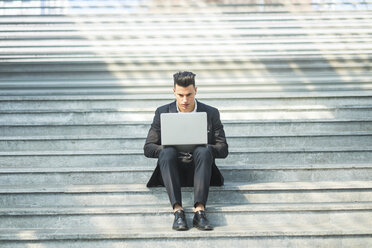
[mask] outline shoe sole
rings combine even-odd
[[[213,227],[203,228],[196,225],[192,225],[199,230],[204,231],[212,231],[213,229]]]
[[[186,227],[182,228],[172,228],[173,230],[180,231],[185,231],[190,230]]]

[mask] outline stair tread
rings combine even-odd
[[[182,8],[187,6],[200,7],[204,7],[209,6],[195,3],[187,3],[187,1],[171,2],[166,1],[164,2],[134,2],[134,3],[123,1],[121,6],[126,8],[133,7],[145,8],[149,7],[162,8]],[[107,0],[103,3],[98,1],[90,1],[72,2],[67,6],[70,8],[95,8],[99,7],[108,8],[117,8],[117,1],[111,0]],[[259,6],[276,7],[284,7],[276,2],[261,3],[257,2],[231,1],[233,2],[222,2],[215,6],[223,7],[240,6],[250,6],[255,7]],[[34,2],[30,2],[26,1],[22,5],[11,3],[13,2],[7,2],[2,5],[3,8],[40,8],[38,1]],[[372,3],[370,0],[358,0],[351,2],[352,6],[364,6]],[[326,6],[330,4],[334,4],[334,1],[327,0],[329,1],[315,2],[309,6]],[[66,5],[62,2],[57,2],[50,5],[44,7],[51,8],[66,8]],[[303,5],[296,2],[292,2],[294,3],[288,4],[288,8],[293,6],[297,6],[301,7]],[[341,6],[345,5],[345,2],[340,2],[342,5]]]
[[[130,149],[126,148],[121,150],[82,150],[78,151],[72,150],[57,151],[53,150],[47,151],[48,150],[38,151],[0,151],[0,156],[51,156],[55,155],[59,156],[76,155],[143,155],[143,149]],[[366,147],[357,148],[355,147],[331,147],[327,148],[311,147],[302,148],[302,147],[276,148],[246,148],[231,148],[229,153],[252,153],[273,152],[277,153],[286,152],[344,152],[351,151],[349,152],[364,151],[372,151],[372,148]]]
[[[354,123],[365,122],[371,122],[372,118],[365,117],[367,118],[362,118],[354,119],[350,118],[338,119],[294,119],[290,120],[286,119],[250,120],[222,120],[223,124],[257,124],[261,123],[276,124],[281,124],[312,123],[350,123],[356,122]],[[93,124],[89,123],[80,123],[78,124],[74,123],[68,124],[70,123],[62,123],[64,124],[56,123],[23,123],[24,124],[14,123],[0,124],[0,126],[15,127],[34,127],[53,126],[51,127],[58,126],[68,126],[66,127],[75,126],[104,126],[127,125],[147,125],[151,124],[151,121],[137,121],[122,121],[106,123],[97,123]]]
[[[284,82],[279,79],[276,83],[271,79],[260,78],[246,79],[248,78],[225,79],[221,79],[217,87],[249,86],[251,87],[255,86],[258,87],[277,86],[284,87],[295,86],[299,87],[314,86],[319,87],[326,86],[352,86],[367,85],[371,84],[370,75],[366,75],[365,77],[353,77],[353,79],[346,80],[329,77],[324,79],[323,81],[315,77],[313,82],[305,82],[301,85],[298,85],[300,78],[294,79],[287,78]],[[67,88],[70,87],[74,88],[97,87],[106,88],[115,87],[115,88],[122,87],[142,88],[150,86],[149,81],[152,79],[142,80],[137,80],[135,79],[131,81],[121,80],[104,81],[106,80],[96,81],[92,80],[86,81],[78,81],[74,80],[68,81],[43,81],[0,81],[0,88],[7,87],[13,88],[24,87],[34,87],[38,88],[47,87]],[[357,92],[361,94],[365,91],[352,92],[344,91],[336,92],[338,91],[327,91],[320,95],[326,95],[326,94],[338,96],[339,95],[356,95]],[[159,88],[164,87],[169,87],[169,79],[163,79],[160,81],[154,80],[151,82],[151,86]],[[197,86],[200,88],[216,86],[215,82],[205,79],[201,79]],[[248,93],[239,93],[238,96],[253,96],[258,93]],[[303,92],[302,94],[304,97],[315,94],[312,92]],[[281,92],[282,95],[288,94],[289,97],[295,93],[289,92]],[[202,93],[202,97],[207,97],[208,93]],[[146,97],[142,94],[137,94],[141,97]],[[273,93],[265,93],[268,95],[273,95]],[[1,96],[0,100],[5,97],[6,100],[6,96]],[[96,95],[91,95],[93,99]],[[215,96],[221,98],[222,98],[223,96]],[[262,97],[266,96],[261,93]],[[121,98],[125,99],[126,95]]]
[[[311,44],[316,41],[325,44],[336,42],[340,42],[340,39],[330,36],[326,36],[306,38],[294,37],[290,38],[278,37],[275,41],[271,40],[263,40],[258,38],[246,40],[246,38],[240,37],[233,39],[229,37],[224,38],[218,37],[214,39],[207,37],[200,38],[198,37],[189,37],[187,40],[179,38],[175,38],[171,40],[163,38],[153,39],[150,41],[144,38],[140,38],[133,40],[96,40],[95,43],[97,46],[110,45],[130,45],[130,46],[163,44],[167,43],[170,45],[205,44],[213,43],[214,44],[271,44],[273,41],[276,44]],[[25,46],[26,43],[28,47],[70,47],[90,46],[92,42],[85,40],[66,40],[53,39],[49,40],[41,40],[36,43],[30,40],[20,40],[8,41],[4,40],[0,42],[0,47],[8,47]],[[372,39],[370,36],[348,36],[348,34],[343,34],[343,44],[366,41]],[[4,20],[0,17],[0,26]],[[130,24],[131,22],[125,22],[124,20],[123,24]],[[365,22],[369,22],[371,21],[365,18]],[[25,24],[16,24],[19,25],[27,25]],[[348,50],[343,52],[348,53]],[[339,23],[339,20],[335,21]],[[120,23],[119,21],[114,23]],[[44,25],[43,23],[38,25]],[[137,24],[135,21],[132,22]]]
[[[287,190],[296,191],[327,190],[368,190],[372,189],[372,181],[320,181],[316,182],[302,181],[296,182],[283,182],[239,183],[226,183],[225,186],[217,187],[211,187],[210,191],[214,192],[219,191],[289,191]],[[4,194],[13,193],[96,193],[119,192],[137,192],[150,193],[156,191],[165,191],[164,187],[147,188],[145,184],[118,184],[110,185],[107,184],[103,185],[38,185],[26,185],[0,185],[0,193]],[[185,186],[184,191],[193,191],[193,189]]]
[[[0,141],[52,141],[91,140],[121,140],[125,139],[132,140],[143,140],[147,137],[144,135],[125,135],[120,134],[116,135],[56,135],[22,136],[1,136]],[[264,135],[251,134],[231,135],[226,135],[227,138],[289,138],[318,137],[338,137],[361,136],[368,136],[372,135],[372,131],[356,131],[352,132],[344,131],[325,132],[316,132],[305,134],[294,134],[280,133]]]
[[[221,21],[230,20],[247,20],[255,22],[255,21],[270,20],[268,21],[299,20],[338,20],[341,18],[345,18],[345,11],[339,11],[319,12],[314,11],[315,12],[307,12],[298,13],[294,12],[272,13],[261,12],[250,15],[238,12],[232,15],[217,13],[205,13],[202,15],[190,13],[184,14],[166,14],[167,20],[191,21],[206,21],[217,20]],[[18,16],[6,15],[0,16],[0,21],[5,22],[30,23],[37,21],[38,22],[42,22],[52,23],[57,21],[61,21],[64,23],[67,21],[76,22],[75,15],[50,15],[46,14],[40,15],[25,15],[19,14],[23,17],[18,19]],[[86,20],[94,20],[99,19],[106,22],[111,21],[121,21],[134,22],[136,17],[137,17],[144,21],[160,20],[164,21],[164,14],[161,13],[148,15],[133,15],[134,18],[123,19],[121,14],[113,13],[110,15],[102,15],[98,14],[90,16],[84,16]],[[348,17],[347,21],[351,21],[354,18],[367,20],[371,18],[370,11],[366,10],[356,10],[352,11],[347,11]]]
[[[68,167],[58,167],[54,168],[44,167],[19,167],[15,168],[3,167],[0,168],[0,174],[25,173],[74,173],[86,173],[93,172],[91,173],[100,172],[152,172],[154,168],[153,167],[141,166],[138,165],[134,166],[127,166],[123,167],[117,166],[107,166],[103,165],[99,167],[86,167],[80,166]],[[306,169],[304,170],[313,169],[339,169],[343,168],[348,169],[352,168],[356,169],[367,168],[372,168],[372,163],[345,164],[312,164],[310,168],[309,165],[299,164],[290,165],[284,164],[273,164],[251,165],[227,165],[220,162],[218,166],[221,170],[281,170]]]
[[[1,167],[0,170],[0,174],[27,173],[83,173],[110,172],[152,172],[154,168],[153,167],[143,166],[138,165],[134,166],[106,166],[103,164],[99,167],[87,167],[81,166],[67,167],[58,167],[54,168],[46,167]],[[343,169],[341,168],[349,169],[354,168],[352,169],[372,168],[372,163],[336,164],[312,164],[311,166],[306,164],[273,164],[251,165],[229,165],[221,163],[223,161],[219,161],[218,167],[222,170],[267,170],[286,170],[303,169],[307,170],[312,169]]]
[[[229,9],[224,9],[225,13],[221,13],[221,8],[209,8],[207,12],[205,8],[199,10],[200,6],[199,6],[193,10],[192,13],[183,11],[176,11],[158,14],[160,9],[156,9],[152,12],[145,10],[134,12],[125,12],[127,16],[142,17],[163,16],[165,15],[170,16],[179,14],[179,16],[200,17],[200,15],[209,16],[224,15],[229,16],[242,15],[243,13],[250,16],[263,15],[271,17],[293,15],[299,17],[297,18],[302,20],[303,16],[297,16],[301,14],[307,16],[334,15],[343,18],[345,14],[347,15],[351,13],[353,17],[358,14],[366,15],[370,12],[366,7],[363,9],[356,9],[352,12],[349,10],[345,10],[341,9],[335,10],[325,8],[317,10],[311,10],[291,9],[286,8],[257,11],[257,7],[251,10],[244,10],[237,12],[235,7],[229,11]],[[4,18],[8,18],[13,16],[22,17],[38,17],[43,16],[44,19],[60,17],[69,18],[92,18],[92,17],[99,18],[106,18],[108,15],[113,18],[114,17],[118,18],[123,16],[123,9],[114,9],[110,8],[100,12],[95,12],[89,13],[87,9],[83,9],[78,12],[71,11],[62,13],[59,11],[55,11],[48,13],[40,14],[40,9],[36,8],[32,11],[25,12],[26,9],[20,9],[8,10]],[[288,14],[289,11],[292,14]]]
[[[141,239],[164,238],[170,239],[175,238],[215,238],[219,237],[228,238],[259,237],[279,237],[292,236],[305,237],[318,236],[322,237],[343,235],[347,236],[358,235],[372,235],[372,229],[362,224],[357,224],[353,222],[353,225],[346,224],[342,226],[333,225],[329,223],[325,223],[321,225],[311,225],[304,223],[299,223],[295,225],[278,224],[274,226],[271,222],[267,225],[260,224],[259,227],[253,223],[246,226],[234,226],[230,225],[224,226],[216,226],[213,232],[202,232],[193,228],[187,232],[178,232],[171,230],[171,223],[166,227],[153,228],[155,227],[141,228],[125,228],[112,226],[104,227],[93,226],[89,230],[73,229],[0,229],[0,240],[68,240],[78,240],[83,239],[88,240],[93,239],[97,240],[104,239]]]
[[[4,64],[14,62],[38,62],[49,61],[79,63],[78,62],[110,63],[117,62],[123,63],[142,62],[188,62],[192,61],[203,62],[236,62],[267,61],[271,62],[279,60],[293,60],[298,59],[302,62],[307,62],[311,61],[314,65],[316,60],[324,60],[326,56],[330,56],[326,61],[341,60],[339,59],[350,60],[359,59],[363,57],[367,58],[372,55],[371,46],[347,43],[343,46],[332,44],[324,44],[319,42],[317,46],[309,47],[305,50],[300,48],[305,44],[295,45],[296,44],[280,45],[276,45],[270,44],[270,51],[267,51],[269,48],[262,45],[258,48],[253,45],[236,45],[235,49],[240,49],[241,53],[237,54],[232,51],[232,48],[226,48],[224,44],[218,45],[213,43],[196,46],[187,55],[187,60],[184,58],[175,58],[170,54],[164,53],[171,48],[164,46],[146,46],[140,50],[136,47],[118,47],[103,48],[99,46],[93,47],[71,47],[66,51],[66,47],[51,47],[48,49],[41,47],[31,47],[22,49],[10,47],[6,48],[6,53],[0,56],[1,60]],[[184,47],[178,46],[173,48],[181,51]],[[126,54],[129,50],[133,52],[134,48],[137,53]],[[99,54],[88,54],[98,50]],[[215,49],[220,49],[219,53],[214,52]],[[256,50],[250,53],[251,48]],[[194,56],[196,52],[199,56]],[[142,55],[145,52],[149,54]],[[279,51],[284,49],[287,51]]]
[[[370,105],[348,105],[328,106],[311,104],[307,105],[301,105],[279,106],[258,106],[224,107],[220,107],[219,110],[223,112],[224,111],[272,111],[281,110],[285,111],[308,110],[306,111],[315,110],[321,110],[344,109],[368,109],[372,108],[372,101]],[[152,107],[129,107],[127,108],[103,108],[75,109],[42,109],[34,110],[30,109],[26,110],[0,110],[0,113],[6,114],[9,113],[28,113],[26,114],[35,113],[79,113],[102,112],[153,112],[156,110]]]
[[[231,98],[242,99],[263,99],[268,98],[272,99],[301,98],[311,98],[342,97],[346,97],[350,96],[355,97],[359,97],[372,96],[372,90],[365,90],[361,91],[343,91],[307,92],[297,92],[255,93],[226,93],[222,94],[202,93],[203,92],[198,93],[198,99],[202,100],[205,99],[227,99]],[[165,100],[174,101],[174,96],[170,94],[155,94],[148,95],[144,94],[122,95],[97,95],[94,94],[90,95],[64,95],[42,96],[12,96],[0,95],[0,101],[14,101],[12,102],[21,101],[65,101],[69,100],[74,101],[82,101],[95,100],[99,101],[108,100],[141,100]]]
[[[0,208],[0,216],[28,216],[41,215],[45,216],[50,215],[78,215],[127,214],[160,215],[158,214],[168,215],[172,215],[170,205],[155,205],[150,208],[147,206],[143,206],[139,205],[123,206],[99,206],[95,207],[93,206],[85,207],[81,206],[69,207],[28,207]],[[216,204],[209,204],[207,210],[208,213],[236,213],[243,212],[247,213],[254,212],[285,212],[320,211],[372,211],[372,202],[326,202],[316,203],[311,202],[307,203],[271,203],[259,204],[255,203],[239,204],[234,204],[227,206],[223,206]],[[186,207],[185,212],[189,214],[194,212],[191,207]]]
[[[337,28],[328,27],[312,29],[290,29],[292,28],[284,29],[245,29],[241,30],[237,29],[211,29],[199,30],[197,33],[203,34],[207,36],[212,35],[219,35],[222,30],[225,35],[236,36],[244,34],[245,35],[253,35],[251,36],[266,35],[272,37],[279,35],[283,36],[284,35],[291,36],[289,35],[326,34],[338,34],[343,33],[347,34],[351,32],[348,27]],[[77,30],[65,31],[50,31],[48,32],[38,31],[27,33],[20,31],[11,32],[7,31],[2,32],[2,35],[8,39],[23,38],[40,38],[72,37],[81,38],[81,30],[75,29]],[[148,30],[136,30],[130,33],[131,35],[148,35],[149,38],[152,33],[154,37],[162,37],[169,34],[169,30],[161,30],[158,32],[149,33]],[[117,36],[128,37],[129,34],[117,34],[117,30],[109,30],[107,31],[101,31],[99,35],[110,36]],[[353,28],[353,33],[360,35],[366,35],[370,33],[370,29],[367,27],[363,27],[359,28]],[[189,30],[173,30],[172,36],[177,37],[186,33],[191,33],[195,35],[191,26]],[[97,33],[93,31],[86,31],[85,35],[97,36]]]
[[[284,28],[297,28],[300,26],[310,28],[329,27],[329,26],[337,28],[342,27],[367,26],[372,26],[370,22],[371,17],[369,20],[362,20],[352,21],[345,23],[325,19],[321,21],[315,20],[282,20],[281,22],[263,21],[256,21],[249,24],[255,24],[247,27],[248,22],[240,20],[234,22],[233,26],[231,23],[221,20],[207,23],[201,21],[195,30],[214,28],[231,28],[232,26],[240,28],[255,28],[259,27],[265,28],[269,27]],[[122,30],[130,30],[140,28],[147,29],[155,26],[159,29],[189,29],[190,25],[186,22],[182,23],[171,23],[167,22],[161,23],[153,23],[149,22],[137,23],[122,21],[121,23],[80,23],[79,28],[88,31],[95,30],[99,31],[104,29],[113,30],[117,29]],[[53,31],[76,30],[76,26],[74,24],[62,23],[57,24],[55,23],[47,25],[31,23],[27,25],[13,24],[7,24],[2,31],[20,31],[25,30],[30,31]],[[127,25],[123,26],[123,22]]]

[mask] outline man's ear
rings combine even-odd
[[[197,92],[197,87],[195,87],[195,95]]]

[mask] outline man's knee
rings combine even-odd
[[[159,161],[172,161],[176,160],[177,156],[177,150],[173,147],[164,147],[159,154]]]
[[[212,160],[213,158],[213,156],[210,150],[206,147],[202,146],[198,146],[194,151],[193,154],[195,158],[195,159]]]

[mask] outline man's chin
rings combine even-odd
[[[189,107],[188,105],[186,106],[181,106],[181,110],[184,112],[188,112],[189,110],[188,111]]]

